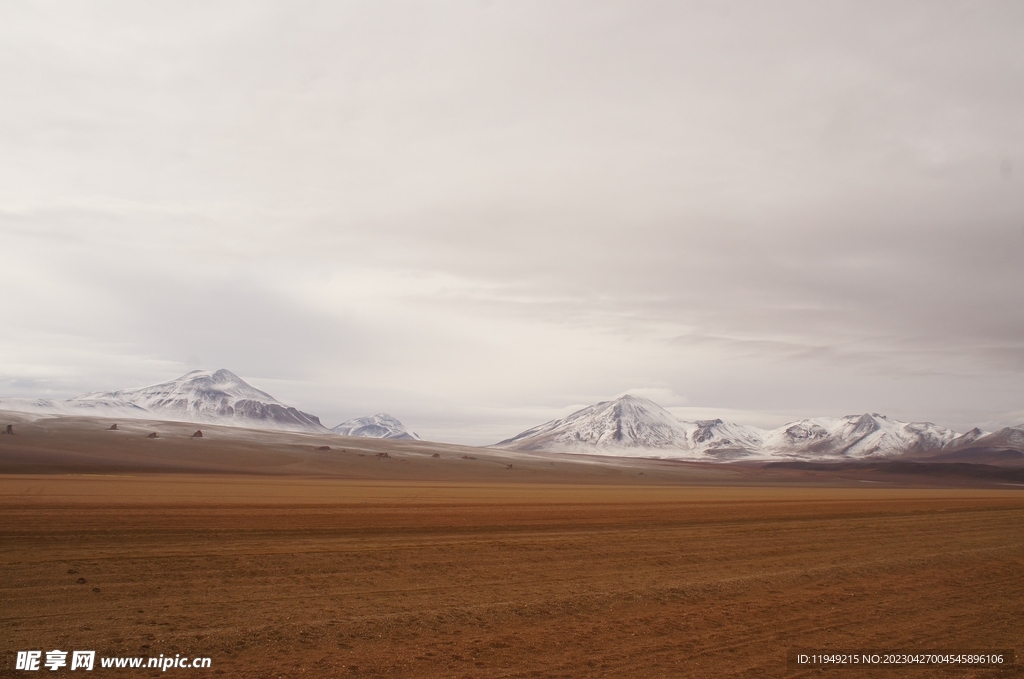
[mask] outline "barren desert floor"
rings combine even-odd
[[[1024,491],[983,489],[659,486],[591,484],[458,483],[200,475],[17,475],[0,476],[0,513],[3,676],[29,676],[13,668],[16,650],[91,649],[104,656],[210,656],[211,670],[171,669],[164,676],[296,677],[524,677],[1021,676],[1020,664],[1000,670],[954,669],[791,671],[786,664],[787,649],[1020,649],[1024,630]],[[159,670],[95,669],[95,675],[158,676]]]

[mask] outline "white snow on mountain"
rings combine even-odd
[[[968,443],[973,448],[1011,449],[1024,450],[1024,424],[1015,426],[1007,427],[993,433],[982,432],[978,435],[973,437]],[[975,429],[965,434],[962,438],[979,431]]]
[[[765,435],[762,451],[774,457],[796,457],[807,458],[840,457],[846,458],[889,457],[905,454],[917,454],[941,450],[956,438],[956,432],[928,423],[904,423],[876,413],[834,418],[807,419],[785,425]]]
[[[58,415],[108,417],[144,418],[150,414],[140,407],[124,403],[111,403],[91,402],[87,404],[77,404],[69,400],[36,399],[30,398],[1,398],[0,403],[0,410],[5,410],[42,415]]]
[[[681,421],[648,398],[627,395],[586,407],[563,418],[547,422],[501,442],[496,447],[519,450],[710,461],[754,460],[845,460],[952,455],[958,451],[1024,449],[1024,424],[990,433],[975,428],[961,435],[930,423],[898,421],[876,413],[833,418],[803,419],[770,431],[720,420]],[[226,370],[196,371],[171,381],[140,388],[91,393],[63,401],[47,399],[0,399],[0,409],[45,415],[172,420],[243,427],[324,433],[328,431],[314,416],[280,402]],[[393,416],[384,413],[346,421],[329,430],[341,435],[394,439],[420,439]]]
[[[606,401],[580,410],[564,418],[535,427],[495,445],[502,448],[558,452],[584,452],[609,455],[644,456],[725,460],[748,457],[760,448],[762,431],[756,428],[715,420],[688,422],[680,421],[665,409],[648,399],[632,395],[626,395],[612,401]]]
[[[174,380],[146,387],[103,392],[93,392],[64,401],[40,399],[0,399],[0,409],[47,414],[183,421],[269,429],[318,432],[327,431],[317,417],[281,403],[268,394],[253,387],[231,372],[223,369],[215,371],[195,370]]]
[[[681,422],[661,407],[646,398],[627,395],[614,400],[602,402],[582,409],[564,418],[543,424],[496,444],[499,447],[524,450],[609,450],[675,448],[688,448],[685,429]]]
[[[968,443],[986,435],[979,430],[959,437],[955,432],[929,423],[903,423],[878,414],[801,420],[773,430],[765,430],[719,420],[680,421],[655,403],[639,397],[628,395],[582,409],[564,418],[546,423],[499,443],[497,447],[525,450],[719,461],[742,459],[753,460],[796,460],[851,459],[921,455]]]
[[[989,435],[989,433],[976,427],[969,430],[969,431],[959,435],[946,445],[951,448],[961,447],[973,444],[977,440]]]
[[[688,451],[701,457],[725,461],[731,459],[748,458],[757,454],[762,445],[764,431],[754,427],[724,422],[720,419],[702,420],[683,423],[687,432]]]
[[[331,431],[341,435],[373,438],[414,440],[420,440],[419,436],[414,433],[409,432],[399,420],[385,413],[380,413],[376,415],[352,419],[333,427]]]

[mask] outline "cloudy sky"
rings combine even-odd
[[[0,396],[70,397],[86,391],[151,384],[197,368],[228,368],[281,400],[318,415],[327,423],[386,410],[429,439],[490,443],[583,405],[630,392],[649,396],[683,416],[716,416],[771,427],[796,417],[876,412],[963,428],[1024,423],[1024,4],[1017,2],[550,2],[69,2],[0,4]]]

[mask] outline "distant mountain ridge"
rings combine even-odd
[[[317,417],[281,403],[268,394],[251,386],[232,372],[223,369],[215,371],[194,370],[176,379],[146,387],[91,393],[63,401],[20,399],[0,399],[0,408],[46,413],[86,416],[160,419],[247,427],[323,433],[328,431]]]
[[[400,421],[386,413],[381,413],[371,416],[352,419],[333,427],[331,431],[340,435],[387,439],[410,440],[421,440],[419,436],[408,431]]]
[[[715,420],[681,421],[659,405],[645,398],[627,395],[580,409],[565,417],[529,429],[516,436],[497,443],[495,447],[529,451],[572,452],[608,455],[658,457],[712,461],[753,460],[848,460],[902,457],[923,459],[940,455],[956,459],[971,459],[971,451],[991,453],[1024,450],[1024,427],[1009,427],[992,434],[975,429],[963,434],[929,423],[904,423],[876,413],[834,418],[805,419],[770,430]]]
[[[839,418],[807,418],[770,430],[717,420],[682,421],[649,399],[627,395],[580,409],[565,417],[539,425],[498,443],[494,447],[536,452],[563,452],[724,462],[741,460],[758,461],[849,461],[899,458],[911,460],[978,463],[1024,464],[1024,424],[989,433],[976,428],[962,434],[927,422],[901,422],[873,412]],[[196,370],[170,381],[138,388],[93,392],[67,400],[0,398],[0,410],[70,416],[183,421],[243,427],[402,440],[420,440],[399,421],[386,413],[350,420],[327,430],[316,416],[282,403],[225,369],[213,371]]]
[[[529,450],[547,450],[579,446],[601,448],[642,448],[687,447],[685,427],[667,411],[645,398],[627,395],[613,401],[602,402],[579,410],[564,418],[542,424],[495,445],[499,447]]]

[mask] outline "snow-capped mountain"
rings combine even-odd
[[[755,428],[716,420],[689,422],[680,421],[665,409],[648,399],[631,395],[625,395],[612,401],[606,401],[579,410],[562,419],[551,421],[495,445],[509,449],[561,452],[592,452],[611,455],[632,455],[691,458],[696,457],[724,460],[748,456],[760,449],[761,431]]]
[[[625,456],[643,456],[714,461],[737,460],[841,460],[906,456],[925,456],[962,446],[1003,445],[1024,446],[1024,427],[1001,430],[998,441],[977,429],[960,436],[953,431],[928,423],[905,423],[877,414],[856,415],[839,418],[814,418],[791,423],[774,430],[763,430],[718,419],[689,422],[679,420],[666,410],[646,399],[628,395],[581,409],[564,418],[546,423],[499,443],[497,447],[536,451],[571,452]]]
[[[970,445],[981,438],[989,435],[989,433],[984,431],[976,427],[958,436],[946,445],[947,447],[952,448],[962,447]]]
[[[979,448],[1024,450],[1024,424],[1015,426],[1007,427],[995,432],[988,433],[975,429],[960,437],[954,442],[957,448]],[[968,439],[968,437],[978,431],[981,435],[975,435]]]
[[[253,387],[229,371],[224,369],[215,371],[195,370],[174,380],[145,387],[103,392],[94,392],[64,401],[17,399],[0,399],[0,408],[33,412],[86,416],[160,419],[257,428],[319,432],[327,431],[317,417],[281,403],[268,394]]]
[[[0,402],[0,410],[7,410],[19,412],[49,415],[59,415],[104,417],[145,418],[151,415],[146,410],[131,404],[120,402],[100,402],[76,403],[72,400],[58,400],[38,398],[2,398]]]
[[[523,450],[576,451],[591,449],[606,450],[672,448],[684,449],[688,446],[685,429],[681,422],[664,409],[646,398],[627,395],[612,401],[605,401],[579,410],[566,417],[543,424],[496,444],[499,447]]]
[[[380,413],[376,415],[352,419],[333,427],[331,431],[344,436],[352,436],[389,439],[420,440],[419,436],[414,433],[409,432],[399,420],[385,413]]]
[[[589,406],[495,444],[507,449],[710,461],[843,461],[900,457],[925,461],[1024,460],[1024,424],[989,433],[976,428],[961,435],[930,423],[898,421],[876,413],[833,418],[803,419],[770,431],[720,420],[683,421],[647,398],[627,395]],[[140,388],[91,393],[63,401],[44,399],[0,399],[0,409],[42,414],[133,419],[172,420],[255,428],[288,430],[378,438],[418,440],[400,421],[384,413],[346,421],[327,431],[318,418],[280,402],[226,370],[196,371],[171,381]]]
[[[761,447],[764,432],[758,428],[732,423],[723,422],[720,418],[712,420],[701,420],[683,423],[686,429],[688,446],[689,451],[704,457],[725,460],[750,457],[757,454]]]
[[[956,432],[928,423],[904,423],[876,413],[834,418],[817,418],[798,421],[771,431],[764,437],[762,451],[776,457],[842,457],[846,458],[887,457],[905,454],[918,454],[941,450],[956,438]]]

